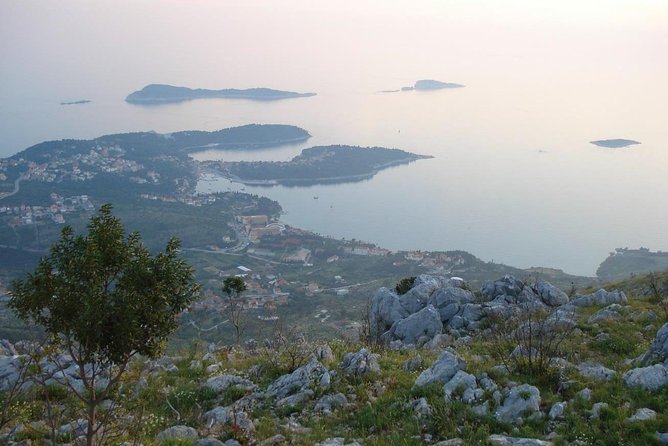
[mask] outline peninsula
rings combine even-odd
[[[633,145],[641,144],[640,142],[632,140],[624,139],[608,139],[606,140],[599,140],[591,141],[590,143],[600,147],[611,148],[622,148],[627,147]]]
[[[209,90],[211,89],[193,89],[186,87],[181,87],[162,84],[151,84],[138,91],[132,93],[126,97],[126,102],[134,104],[150,104],[173,103],[187,101],[197,99],[216,98],[237,99],[245,99],[266,101],[314,96],[316,93],[302,93],[287,91],[276,90],[267,88],[231,89]]]
[[[396,149],[391,149],[379,147],[361,147],[340,145],[321,146],[304,149],[300,154],[289,161],[281,162],[205,162],[207,167],[220,171],[229,179],[246,184],[263,185],[295,185],[350,182],[363,180],[371,178],[379,171],[389,167],[409,163],[420,159],[433,158],[429,156],[419,155]]]

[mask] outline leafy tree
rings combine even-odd
[[[414,283],[416,279],[417,278],[413,276],[411,277],[403,278],[396,284],[395,289],[397,293],[397,294],[402,295],[408,292],[414,285]]]
[[[230,320],[235,330],[235,334],[236,344],[240,343],[241,334],[243,330],[242,321],[243,305],[239,298],[241,293],[247,290],[247,287],[242,277],[234,276],[225,279],[223,283],[223,291],[227,296],[227,312]]]
[[[86,441],[88,446],[104,443],[104,434],[99,431],[110,419],[111,411],[101,412],[98,420],[98,407],[102,401],[112,397],[129,362],[136,354],[156,359],[163,351],[168,337],[178,326],[177,316],[192,303],[200,288],[194,281],[192,269],[178,257],[180,242],[172,237],[164,251],[152,256],[142,242],[139,234],[134,232],[126,236],[120,220],[112,215],[112,205],[106,204],[90,219],[87,235],[74,235],[72,227],[65,227],[58,242],[51,247],[49,255],[41,259],[36,269],[23,280],[14,282],[9,305],[21,319],[37,323],[43,327],[50,343],[70,355],[78,370],[83,385],[64,379],[64,383],[86,407],[87,428]],[[65,367],[59,355],[55,354],[51,358],[61,370]]]

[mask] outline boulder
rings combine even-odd
[[[247,433],[250,433],[254,431],[254,426],[252,421],[249,416],[245,411],[237,410],[230,406],[226,407],[219,406],[203,414],[202,417],[208,429],[215,428],[220,428],[232,425],[236,426],[243,431]]]
[[[337,438],[328,438],[319,443],[317,443],[313,446],[361,446],[357,441],[349,442],[351,443],[346,443],[344,438],[340,437],[335,437]]]
[[[366,348],[363,348],[355,353],[350,352],[346,354],[339,365],[347,376],[351,376],[360,377],[372,372],[376,373],[380,371],[380,367],[378,362],[379,354],[370,353]]]
[[[665,361],[668,359],[668,323],[665,323],[658,331],[656,337],[645,354],[640,359],[640,364],[645,365],[657,363]]]
[[[197,430],[191,427],[186,426],[182,425],[177,425],[168,428],[160,432],[156,437],[156,440],[159,444],[168,440],[191,440],[196,441],[199,436]]]
[[[623,291],[616,290],[611,292],[609,292],[604,289],[600,289],[594,293],[586,295],[576,295],[571,301],[572,304],[576,306],[607,306],[613,304],[627,304],[628,300]]]
[[[423,363],[423,361],[420,355],[419,354],[412,357],[405,361],[402,365],[402,370],[410,372],[415,371],[421,368]]]
[[[15,347],[12,343],[5,339],[1,339],[0,342],[0,356],[16,356],[18,355],[17,351]]]
[[[536,290],[538,295],[545,304],[552,307],[559,306],[569,303],[569,298],[567,294],[547,281],[540,279],[536,285]]]
[[[509,296],[512,298],[517,298],[525,286],[523,282],[511,275],[507,275],[502,278],[493,282],[484,283],[481,289],[481,294],[487,301],[491,301],[500,296]]]
[[[612,304],[598,311],[588,318],[588,322],[590,324],[620,319],[622,317],[619,311],[623,308],[617,304]]]
[[[600,402],[593,404],[591,411],[590,412],[590,418],[596,420],[600,419],[601,413],[603,410],[607,410],[610,406],[606,403]]]
[[[449,401],[453,399],[457,399],[467,404],[470,404],[474,402],[482,396],[484,392],[482,389],[478,389],[475,376],[469,374],[462,370],[459,370],[443,387],[445,399]]]
[[[371,303],[369,318],[371,331],[375,334],[381,334],[388,330],[396,322],[406,317],[410,314],[402,305],[396,292],[383,287],[378,290],[374,296]]]
[[[16,356],[0,356],[0,391],[6,391],[12,388],[16,384],[20,377],[21,362],[21,358]]]
[[[503,435],[494,434],[489,436],[489,441],[492,445],[497,446],[552,446],[553,442],[535,439],[527,438],[519,438],[511,437]]]
[[[647,408],[639,408],[634,415],[626,419],[627,422],[639,422],[653,420],[656,418],[657,414],[654,410]]]
[[[418,377],[415,382],[415,386],[423,386],[435,383],[440,383],[444,384],[450,380],[459,370],[463,370],[465,367],[465,361],[454,352],[450,350],[445,350],[437,360],[435,360],[429,368],[424,370]]]
[[[585,362],[577,365],[578,372],[583,376],[597,381],[609,381],[615,377],[617,373],[613,370],[605,367],[598,363],[590,362]]]
[[[567,406],[567,402],[559,402],[554,404],[553,405],[548,414],[548,418],[551,420],[555,420],[563,418]]]
[[[255,384],[248,380],[238,376],[230,374],[222,374],[224,375],[215,376],[208,379],[204,385],[206,387],[218,393],[221,393],[232,387],[248,391],[254,391],[257,387]]]
[[[626,385],[630,387],[638,386],[646,390],[653,391],[668,385],[668,367],[664,364],[655,364],[655,365],[639,368],[631,369],[623,375],[623,379]]]
[[[335,358],[332,349],[328,344],[327,344],[317,346],[314,353],[316,358],[320,361],[331,361]]]
[[[411,407],[414,412],[418,418],[425,418],[431,416],[432,412],[431,406],[428,403],[426,398],[423,397],[416,400],[411,403]]]
[[[202,438],[204,439],[200,439],[196,442],[196,446],[224,446],[223,442],[215,438]]]
[[[319,362],[314,357],[310,362],[289,374],[283,375],[270,384],[266,392],[267,397],[277,399],[281,399],[298,392],[308,389],[313,389],[321,386],[322,379],[330,372]]]
[[[432,305],[430,305],[405,318],[394,323],[388,333],[382,336],[388,340],[402,340],[405,344],[416,343],[420,337],[425,336],[430,339],[442,331],[443,327],[439,313]]]
[[[279,400],[274,404],[278,407],[289,407],[293,408],[298,406],[304,403],[312,398],[314,394],[313,390],[305,389],[305,390],[295,393]]]
[[[314,410],[316,412],[320,412],[324,414],[330,414],[336,409],[344,407],[348,404],[347,399],[343,393],[339,393],[332,395],[326,395],[321,398],[316,404]]]
[[[447,323],[458,312],[461,305],[475,302],[475,296],[470,291],[456,287],[447,287],[436,290],[431,296],[428,301],[428,304],[433,305],[440,313],[442,322]]]
[[[539,411],[541,399],[539,390],[535,387],[527,384],[522,384],[511,389],[508,395],[501,406],[496,411],[495,415],[498,420],[504,422],[516,422],[521,418],[531,416]]]

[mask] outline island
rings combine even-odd
[[[606,140],[600,140],[590,141],[591,144],[601,147],[610,148],[622,148],[627,147],[633,145],[641,144],[640,142],[632,140],[624,139],[608,139]]]
[[[246,99],[264,101],[268,101],[313,96],[317,93],[302,93],[264,88],[236,89],[222,89],[218,90],[202,89],[193,89],[186,87],[181,87],[162,84],[151,84],[138,91],[132,93],[125,98],[126,102],[134,104],[150,104],[175,103],[198,99],[214,98],[237,99]]]
[[[425,80],[417,80],[413,86],[403,87],[402,86],[401,91],[411,91],[415,90],[420,91],[427,91],[444,89],[453,88],[463,88],[465,85],[454,83],[450,83],[438,81],[437,80],[425,79]]]
[[[92,102],[91,100],[75,100],[77,101],[61,102],[60,101],[60,105],[75,105],[86,104]]]
[[[279,162],[227,162],[215,161],[203,162],[207,167],[220,173],[230,180],[249,185],[297,185],[353,182],[369,179],[381,170],[390,167],[432,157],[410,153],[402,150],[379,147],[361,147],[341,145],[311,147],[304,149],[300,154],[289,161]]]

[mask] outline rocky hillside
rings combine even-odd
[[[632,294],[623,291],[641,286],[602,289],[572,296],[544,281],[529,284],[509,276],[485,284],[478,290],[470,290],[464,280],[422,275],[404,295],[383,287],[373,295],[361,337],[311,344],[299,333],[278,327],[262,341],[248,340],[244,346],[197,345],[180,356],[151,361],[135,360],[118,392],[105,403],[102,430],[110,444],[177,445],[415,445],[633,445],[668,444],[668,314],[665,301],[644,293]],[[3,391],[1,444],[81,444],[86,420],[74,397],[60,385],[65,378],[76,385],[80,377],[65,355],[58,355],[57,368],[42,360],[37,377],[22,374],[28,353],[36,351],[32,345],[3,343],[0,352],[0,387]]]

